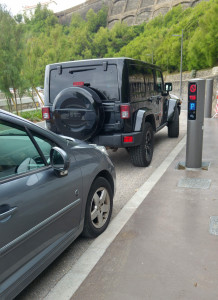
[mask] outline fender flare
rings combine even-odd
[[[175,99],[171,99],[173,98],[169,99],[168,110],[167,120],[168,122],[173,121],[174,118],[174,114],[175,110],[178,106],[177,100]]]
[[[138,110],[135,117],[135,121],[134,132],[137,131],[142,131],[144,127],[145,121],[149,121],[150,122],[152,126],[154,131],[156,131],[154,116],[151,114],[149,109],[144,109],[146,110]]]

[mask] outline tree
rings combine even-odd
[[[218,63],[218,54],[217,56],[218,42],[217,20],[218,12],[218,1],[211,1],[211,7],[205,11],[205,13],[199,21],[199,25],[193,33],[192,37],[189,41],[187,49],[188,55],[188,69],[198,69],[208,67],[212,67]],[[202,11],[204,7],[202,4]]]
[[[123,46],[130,44],[129,43],[136,37],[136,33],[133,28],[134,27],[130,27],[124,22],[117,22],[112,28],[110,31],[109,38],[109,50],[112,55],[119,52]]]
[[[17,99],[16,90],[18,89],[20,80],[21,70],[22,65],[23,61],[23,49],[22,36],[23,32],[22,30],[22,26],[18,26],[13,18],[10,14],[5,8],[0,5],[0,29],[1,27],[0,34],[0,88],[5,94],[7,99],[12,99],[13,103],[18,114],[17,105]],[[11,88],[14,91],[11,94]]]
[[[172,35],[181,34],[183,28],[184,33],[183,44],[183,70],[200,69],[215,66],[218,62],[217,50],[218,48],[218,35],[217,26],[218,4],[217,0],[211,0],[209,1],[203,1],[194,7],[183,10],[181,5],[173,8],[164,17],[160,15],[146,24],[144,26],[144,31],[125,46],[119,50],[119,52],[114,54],[115,56],[122,55],[144,60],[148,60],[148,54],[153,53],[154,62],[162,67],[163,70],[167,70],[170,72],[179,71],[180,67],[180,59],[181,39]]]
[[[184,33],[183,46],[183,70],[197,69],[215,66],[218,62],[217,50],[218,46],[218,35],[217,26],[218,0],[210,0],[202,1],[194,7],[184,10],[181,6],[177,6],[172,9],[164,16],[160,15],[147,23],[135,26],[128,26],[123,22],[117,22],[110,31],[107,27],[107,8],[103,7],[97,14],[91,9],[84,20],[79,14],[72,15],[71,25],[61,25],[53,12],[39,5],[30,17],[18,15],[13,18],[4,6],[0,6],[0,88],[5,94],[10,107],[12,102],[16,108],[17,93],[21,98],[27,88],[34,90],[36,86],[43,86],[45,66],[48,64],[63,61],[95,58],[125,56],[151,62],[153,57],[154,63],[161,66],[163,70],[171,72],[180,70],[180,53],[181,39],[172,35]]]
[[[87,30],[92,33],[97,33],[100,28],[102,27],[106,27],[107,23],[107,17],[108,11],[107,7],[103,7],[98,13],[95,13],[92,8],[87,12],[86,16],[87,24]]]
[[[17,14],[14,18],[17,23],[21,23],[23,19],[23,18],[22,14]]]
[[[101,58],[105,57],[108,52],[109,36],[109,31],[107,28],[101,27],[98,31],[94,36],[92,44],[92,56],[97,58]]]
[[[26,26],[27,31],[37,35],[38,34],[42,32],[45,32],[57,24],[58,24],[58,20],[57,18],[52,11],[48,10],[46,7],[42,7],[40,3],[39,3],[36,8],[33,14],[32,13],[30,17],[24,14],[24,19]]]
[[[43,55],[43,45],[40,41],[40,37],[33,37],[27,40],[25,51],[25,56],[26,58],[23,67],[23,73],[25,78],[32,90],[35,90],[37,86],[39,86],[43,85],[44,77],[44,70],[42,72],[42,65],[40,62],[41,58]],[[33,95],[32,96],[33,102],[35,103]],[[43,70],[44,68],[45,69],[44,65],[43,66]]]

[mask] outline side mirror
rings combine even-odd
[[[53,147],[50,152],[50,159],[51,165],[58,176],[64,176],[68,174],[69,164],[70,164],[67,153],[62,149],[58,147]]]
[[[170,81],[169,83],[165,83],[164,86],[164,90],[165,92],[169,92],[172,91],[172,84]]]

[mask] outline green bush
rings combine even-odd
[[[41,109],[37,109],[37,110],[26,111],[24,112],[20,112],[20,116],[33,122],[38,122],[42,121],[42,114]]]

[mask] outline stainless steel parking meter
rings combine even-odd
[[[205,86],[205,79],[194,79],[189,81],[188,86],[188,113],[187,132],[186,155],[186,168],[202,168],[202,159],[203,137],[204,115]]]

